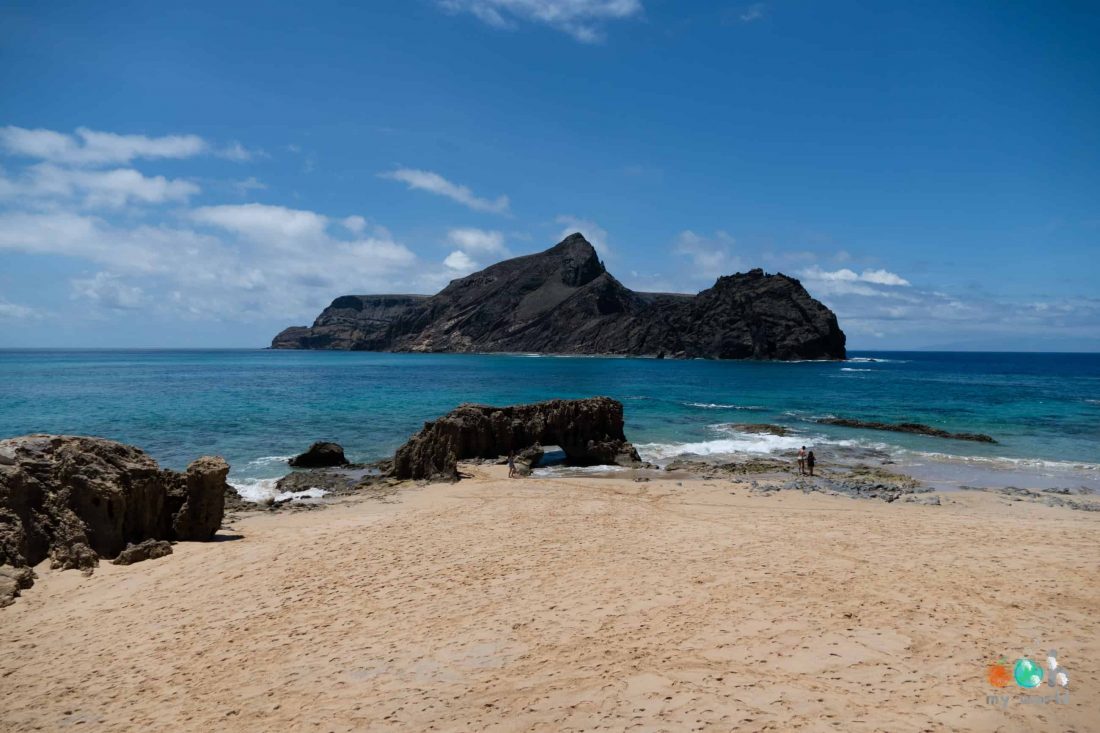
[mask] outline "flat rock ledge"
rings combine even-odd
[[[985,434],[961,432],[951,432],[919,423],[886,423],[846,418],[823,418],[816,421],[821,424],[843,427],[917,434],[949,439],[988,443],[998,443],[993,437]]]

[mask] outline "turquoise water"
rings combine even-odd
[[[396,354],[249,350],[229,351],[62,351],[0,350],[0,438],[36,432],[100,435],[140,446],[166,466],[180,469],[200,454],[223,454],[232,464],[231,480],[244,486],[285,473],[284,459],[320,439],[339,441],[353,461],[386,457],[423,423],[465,401],[503,404],[561,397],[611,396],[624,402],[628,437],[640,445],[643,456],[660,462],[681,453],[732,455],[791,452],[804,443],[815,447],[823,458],[888,454],[933,476],[958,476],[960,468],[1031,470],[1031,483],[1095,485],[1100,448],[1100,354],[854,353],[848,362],[766,363],[499,355]],[[899,434],[825,427],[812,422],[819,416],[923,422],[950,430],[991,433],[1000,444],[986,445]],[[796,430],[794,438],[744,434],[729,423],[783,424]]]

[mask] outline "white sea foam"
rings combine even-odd
[[[793,410],[788,410],[783,412],[784,416],[796,419],[801,421],[814,422],[819,422],[825,419],[832,419],[838,417],[834,414],[830,413],[825,413],[820,415],[810,414],[803,411]]]
[[[1021,458],[988,456],[971,456],[938,452],[918,451],[903,451],[903,453],[913,456],[938,461],[977,464],[1008,469],[1025,468],[1038,470],[1100,472],[1100,464],[1083,462],[1060,461],[1031,458]]]
[[[762,411],[768,409],[760,406],[747,406],[731,404],[705,403],[699,402],[687,402],[683,405],[704,409],[728,409],[748,411]]]
[[[614,473],[627,471],[631,469],[619,466],[607,465],[585,466],[587,467],[575,466],[557,465],[559,466],[549,466],[532,469],[531,475],[535,477],[543,478],[554,477],[566,477],[574,475],[580,475]]]
[[[250,461],[249,460],[247,465],[261,466],[277,464],[284,464],[295,456],[289,455],[284,456],[263,456]]]
[[[855,448],[879,450],[885,452],[893,447],[886,444],[855,440],[831,440],[821,434],[801,434],[781,436],[765,433],[749,433],[738,430],[737,425],[723,423],[708,426],[709,430],[723,436],[713,440],[684,443],[652,443],[635,445],[644,460],[659,462],[683,455],[714,456],[746,454],[757,455],[791,455],[802,446],[822,448]]]
[[[860,368],[844,367],[839,370],[842,372],[871,372],[878,371],[874,369]]]
[[[275,496],[278,492],[276,485],[277,479],[272,478],[264,479],[253,479],[244,478],[228,481],[229,485],[233,487],[244,500],[259,503]]]
[[[909,363],[909,360],[893,359],[870,357],[851,357],[846,360],[847,362],[860,363]]]
[[[730,430],[718,430],[718,432],[728,433],[729,437],[706,441],[687,443],[651,443],[636,446],[644,459],[655,461],[683,455],[693,455],[706,456],[744,453],[765,455],[783,451],[796,450],[807,443],[806,437],[779,436],[767,434],[755,434],[741,433]]]
[[[305,490],[294,492],[283,492],[279,493],[274,496],[275,501],[296,500],[313,499],[313,500],[322,498],[328,493],[326,490],[318,488],[310,488]]]
[[[228,482],[244,500],[256,503],[261,503],[271,499],[278,501],[305,499],[318,499],[324,496],[327,492],[319,488],[312,488],[296,492],[279,492],[276,484],[278,479],[272,478],[256,479],[242,478]]]

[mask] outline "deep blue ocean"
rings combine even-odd
[[[351,460],[371,460],[387,456],[423,423],[466,401],[499,404],[606,394],[624,402],[627,434],[645,458],[660,462],[687,453],[714,455],[789,454],[805,443],[825,459],[850,460],[887,456],[933,482],[1097,487],[1100,483],[1100,354],[1042,354],[854,352],[848,362],[768,363],[506,355],[465,355],[247,350],[0,350],[0,438],[36,432],[96,435],[135,444],[169,467],[179,469],[201,454],[220,454],[232,463],[231,481],[255,494],[267,489],[271,478],[286,473],[285,458],[321,439],[340,441]],[[813,421],[824,416],[925,423],[949,430],[989,433],[1000,442],[994,445],[822,426]],[[730,426],[740,423],[778,423],[796,431],[789,437],[748,434]]]

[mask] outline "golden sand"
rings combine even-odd
[[[0,730],[229,731],[559,731],[563,730],[712,731],[1100,731],[1100,514],[1015,502],[995,494],[944,493],[944,506],[931,507],[789,492],[764,497],[728,481],[505,480],[499,467],[466,467],[476,477],[457,484],[407,488],[386,502],[359,499],[317,511],[241,517],[221,542],[177,544],[173,556],[126,567],[102,564],[92,577],[40,568],[38,584],[0,615]],[[1000,657],[1041,656],[1053,646],[1070,674],[1069,701],[1030,704],[1019,701],[1020,688],[990,686],[986,666]]]

